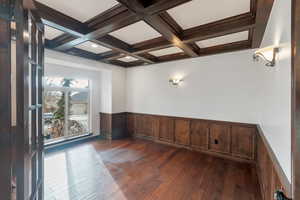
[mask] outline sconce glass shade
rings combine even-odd
[[[261,49],[255,52],[253,56],[253,60],[255,61],[259,61],[259,59],[263,59],[266,63],[265,65],[269,67],[274,67],[276,64],[277,55],[279,51],[279,48],[275,47],[277,48],[267,48]]]

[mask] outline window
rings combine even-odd
[[[46,143],[60,139],[64,139],[84,135],[90,133],[90,85],[88,80],[71,79],[60,77],[45,77],[44,107],[43,114],[44,112],[44,136]]]

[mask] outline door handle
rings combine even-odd
[[[284,193],[283,191],[279,190],[275,192],[274,195],[274,200],[292,200],[288,198],[287,198]]]

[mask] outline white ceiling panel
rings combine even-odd
[[[63,13],[82,22],[84,22],[88,20],[109,9],[118,4],[118,2],[114,0],[100,0],[102,1],[96,0],[44,0],[37,0],[37,1]]]
[[[127,56],[119,59],[118,60],[125,62],[131,62],[139,60],[131,56]]]
[[[158,57],[166,55],[174,54],[178,53],[182,53],[183,52],[180,48],[176,47],[169,47],[171,48],[167,48],[163,49],[150,52],[148,53],[154,56]]]
[[[49,26],[45,26],[45,38],[49,40],[51,40],[63,34],[65,33],[61,31],[56,29]]]
[[[98,54],[112,50],[110,49],[105,47],[89,41],[82,43],[76,46],[76,48],[77,48],[87,51],[97,54]]]
[[[178,23],[183,29],[186,29],[213,22],[237,15],[249,12],[250,10],[250,0],[192,0],[192,1],[171,9],[167,11]]]
[[[248,39],[249,32],[247,31],[243,31],[245,32],[240,32],[223,36],[218,37],[205,40],[196,42],[196,43],[200,48],[204,48],[221,45],[236,42],[243,41]]]
[[[109,34],[129,44],[133,44],[145,41],[156,38],[161,36],[160,33],[159,33],[150,26],[143,21],[139,21],[141,22],[138,22],[118,30],[111,33]]]

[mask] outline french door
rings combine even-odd
[[[40,19],[36,14],[34,10],[34,3],[30,0],[0,0],[0,75],[0,132],[0,156],[1,158],[0,199],[7,200],[11,199],[24,200],[43,200],[43,123],[42,119],[43,85],[44,49],[44,28]]]

